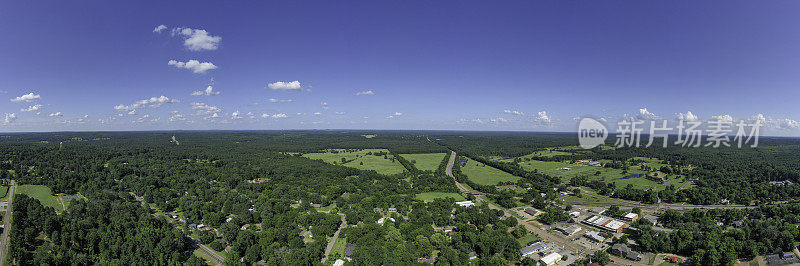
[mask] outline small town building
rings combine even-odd
[[[574,225],[566,226],[559,226],[555,229],[563,233],[564,235],[569,236],[573,235],[577,233],[583,229],[578,225],[576,224],[572,224]]]
[[[459,201],[461,202],[456,202],[457,205],[463,207],[471,207],[475,205],[474,202],[470,201]]]
[[[589,231],[583,236],[587,237],[590,240],[594,242],[600,243],[605,241],[605,237],[601,236],[599,232],[595,231]]]
[[[526,208],[524,212],[532,216],[535,216],[539,214],[541,212],[533,208]]]
[[[606,209],[605,209],[601,207],[596,207],[591,209],[590,208],[589,212],[602,215],[602,214],[606,212]]]
[[[616,244],[611,247],[611,253],[618,256],[634,261],[641,261],[641,254],[630,249],[627,245],[620,243]]]
[[[767,255],[765,258],[766,263],[770,266],[783,265],[796,265],[800,264],[800,259],[792,252],[783,252],[779,251],[774,254]]]
[[[527,256],[543,250],[548,247],[547,246],[544,242],[539,241],[525,247],[520,250],[521,255],[523,256]]]
[[[583,223],[608,231],[619,233],[627,226],[624,222],[614,220],[610,218],[604,217],[597,215],[595,215],[590,217],[583,221]]]
[[[558,262],[560,262],[562,257],[563,256],[558,253],[554,252],[550,254],[546,256],[545,256],[540,259],[540,263],[549,266],[558,264]]]
[[[629,212],[627,213],[625,213],[621,218],[626,221],[631,222],[632,222],[638,219],[639,217],[639,215],[635,213]]]

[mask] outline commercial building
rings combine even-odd
[[[562,255],[561,256],[560,254],[555,252],[543,257],[540,259],[540,263],[548,266],[555,265],[559,262],[561,261]]]
[[[623,222],[615,220],[610,218],[604,217],[597,215],[595,215],[590,217],[583,221],[583,223],[592,226],[608,231],[619,233],[626,227],[626,224]]]
[[[525,247],[520,250],[521,255],[524,256],[530,255],[543,250],[548,247],[545,243],[540,241],[541,242],[537,242]]]
[[[463,207],[471,207],[475,205],[474,202],[470,201],[459,201],[461,202],[456,202],[457,205]]]
[[[639,218],[638,214],[630,212],[626,213],[621,217],[624,221],[632,222],[638,219]]]
[[[588,231],[584,236],[588,238],[590,240],[598,243],[603,242],[605,241],[605,237],[601,236],[599,232],[595,231]]]
[[[568,236],[569,236],[573,235],[577,233],[582,229],[579,225],[575,224],[574,224],[567,227],[568,226],[560,226],[556,227],[556,231],[557,230]]]

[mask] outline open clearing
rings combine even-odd
[[[8,197],[9,186],[0,186],[0,201],[7,201]]]
[[[312,159],[320,159],[327,163],[346,166],[364,170],[374,170],[382,174],[395,174],[402,173],[405,169],[401,164],[394,159],[392,155],[388,154],[388,150],[384,149],[366,149],[354,150],[337,149],[333,150],[329,150],[323,153],[307,153],[302,156]],[[386,155],[375,156],[374,153],[385,153]],[[344,158],[347,162],[342,165],[342,158]]]
[[[452,198],[456,200],[457,201],[465,201],[466,199],[461,194],[457,193],[435,192],[424,192],[426,193],[421,193],[416,195],[415,197],[420,200],[427,201],[433,201],[434,199],[441,198]]]
[[[555,162],[531,160],[518,163],[527,171],[531,171],[535,170],[548,175],[560,178],[563,183],[568,183],[573,177],[581,175],[587,176],[589,180],[601,180],[605,182],[613,182],[619,188],[624,188],[629,184],[638,189],[644,189],[649,188],[658,191],[665,189],[668,183],[678,188],[686,181],[684,177],[679,175],[668,175],[668,179],[662,184],[644,177],[651,172],[643,171],[639,165],[632,165],[626,174],[623,174],[623,170],[596,166],[592,166],[577,164],[570,164],[562,162]],[[639,159],[645,161],[643,164],[653,169],[657,169],[664,165],[655,159],[637,157],[634,159]],[[640,174],[640,177],[626,178],[630,174]],[[513,159],[506,159],[505,161],[513,161]],[[600,162],[607,163],[607,161],[600,160]]]
[[[62,205],[57,196],[53,195],[52,191],[49,187],[42,185],[21,185],[17,187],[15,193],[18,194],[24,194],[40,201],[44,206],[49,207],[53,207],[56,211],[61,212],[64,210],[64,205]]]
[[[521,178],[483,164],[468,158],[467,157],[467,162],[461,167],[461,171],[472,181],[480,185],[493,185],[501,182],[516,181]]]
[[[426,170],[435,171],[439,166],[442,161],[447,154],[445,153],[430,153],[426,154],[399,154],[404,158],[415,165],[416,168],[420,170]]]

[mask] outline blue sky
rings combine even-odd
[[[680,115],[704,121],[716,116],[763,120],[770,135],[799,135],[800,57],[800,1],[500,1],[272,1],[244,2],[152,1],[22,1],[3,3],[0,9],[0,120],[0,132],[21,131],[196,129],[434,129],[572,131],[577,117],[588,115],[613,121],[626,117],[674,119]]]

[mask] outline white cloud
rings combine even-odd
[[[209,70],[217,69],[217,66],[210,62],[202,62],[202,63],[197,60],[190,60],[187,62],[182,62],[175,60],[168,61],[168,65],[177,67],[178,68],[189,69],[196,73],[204,73]]]
[[[192,109],[196,111],[196,115],[204,116],[207,115],[212,115],[218,113],[222,111],[221,109],[215,106],[211,106],[204,103],[193,102],[195,103],[191,103]]]
[[[173,122],[184,121],[186,120],[185,116],[181,114],[174,114],[169,118],[169,122]]]
[[[41,97],[41,96],[37,94],[35,94],[31,92],[32,93],[27,94],[11,99],[10,100],[10,101],[15,102],[30,102],[34,100],[42,98]]]
[[[172,36],[179,35],[184,38],[184,46],[191,51],[214,50],[218,49],[221,40],[221,36],[212,36],[205,30],[199,29],[183,28],[179,27],[172,30]]]
[[[9,124],[15,121],[16,119],[16,114],[14,113],[6,113],[5,115],[4,124]]]
[[[344,112],[335,112],[336,115],[343,115],[347,113]]]
[[[647,108],[642,108],[638,110],[640,111],[639,112],[636,117],[638,119],[647,120],[651,120],[656,119],[659,117],[653,113],[648,111]]]
[[[299,81],[285,82],[279,81],[272,83],[268,84],[269,88],[274,90],[293,91],[301,91],[302,87]]]
[[[321,113],[320,112],[316,112],[312,114],[316,116],[321,115]]]
[[[503,112],[507,114],[520,115],[520,116],[525,115],[524,113],[516,110],[504,110]]]
[[[86,122],[84,121],[89,117],[88,115],[84,115],[84,116],[78,119],[77,122],[80,123]],[[146,116],[148,116],[147,114]]]
[[[179,102],[178,100],[172,99],[162,95],[158,97],[150,97],[152,98],[137,101],[130,105],[123,105],[121,104],[114,107],[115,110],[122,111],[133,111],[137,109],[145,107],[156,108],[160,107],[165,104]]]
[[[547,111],[542,111],[538,112],[536,117],[536,121],[547,123],[551,122],[551,120],[549,116],[546,112]],[[504,122],[506,121],[502,121],[500,122]]]
[[[271,103],[290,103],[294,101],[291,99],[280,99],[270,98],[269,101]]]
[[[404,113],[396,112],[395,111],[394,116],[402,116],[403,114]]]
[[[219,95],[220,93],[219,91],[215,91],[213,90],[213,86],[209,85],[205,90],[197,91],[191,93],[192,96],[204,96],[202,95],[210,96]]]
[[[61,117],[62,115],[62,113],[60,112],[56,112],[54,113],[50,113],[49,116],[52,117]]]
[[[331,107],[329,107],[327,102],[321,102],[321,106],[322,106],[321,108],[325,110],[327,110]]]
[[[732,122],[733,121],[733,117],[727,114],[724,115],[714,116],[711,117],[716,120],[728,122]]]
[[[44,106],[40,104],[36,104],[36,105],[29,106],[28,108],[21,109],[22,112],[29,112],[34,111],[38,111]]]
[[[162,24],[163,25],[160,25],[154,28],[153,32],[160,33],[165,29],[167,29],[167,26],[166,26]]]
[[[365,91],[357,92],[355,95],[359,96],[364,95],[373,95],[375,94],[372,90],[369,90]]]
[[[694,122],[699,121],[699,117],[691,112],[692,111],[688,111],[685,113],[678,113],[677,118],[679,119],[677,120],[682,120],[690,122]]]
[[[263,116],[261,117],[266,118],[273,118],[277,119],[282,118],[288,118],[288,116],[284,113],[279,113],[271,115],[266,113],[265,113],[261,115]]]
[[[297,115],[295,116],[300,116],[305,115],[305,113],[299,112],[295,114]]]
[[[233,116],[230,118],[235,119],[242,119],[243,117],[241,116],[239,111],[238,110],[234,112],[230,115]]]

